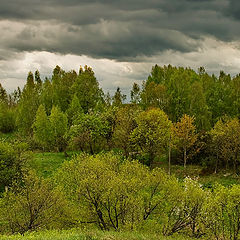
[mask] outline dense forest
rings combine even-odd
[[[189,165],[200,166],[202,174],[216,174],[223,172],[238,178],[240,162],[240,74],[233,77],[221,71],[219,76],[209,75],[202,66],[197,72],[189,68],[154,65],[146,81],[140,85],[134,83],[130,92],[130,101],[118,87],[113,97],[101,89],[91,67],[80,67],[78,74],[75,70],[67,72],[56,65],[50,78],[42,79],[39,71],[29,73],[23,90],[19,88],[10,94],[0,85],[0,234],[12,234],[45,229],[61,229],[82,228],[89,226],[104,230],[153,232],[168,236],[180,233],[193,238],[218,239],[239,239],[240,225],[240,185],[236,184],[225,186],[218,184],[211,186],[203,186],[198,180],[189,177]],[[41,176],[29,163],[35,153],[58,153],[63,152],[66,159],[54,173],[48,176]],[[184,177],[180,180],[172,172],[172,166],[182,166]],[[160,168],[165,164],[167,169]]]

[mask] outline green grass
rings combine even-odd
[[[234,184],[240,184],[240,177],[234,175],[230,172],[222,171],[216,174],[207,174],[203,175],[202,173],[203,167],[196,165],[187,165],[186,171],[181,165],[171,165],[171,174],[174,175],[181,180],[187,176],[198,179],[201,184],[206,188],[210,188],[217,183],[227,186]],[[56,170],[56,169],[60,167],[65,160],[67,161],[70,160],[73,155],[78,153],[76,152],[68,152],[69,157],[65,157],[64,153],[45,152],[47,153],[34,153],[33,158],[30,162],[30,167],[37,171],[40,176],[47,177],[52,175]],[[163,169],[168,173],[168,164],[166,159],[162,158],[154,163],[153,167],[158,167]]]
[[[1,140],[10,141],[16,139],[16,133],[15,132],[11,133],[1,133],[0,131],[0,138]]]
[[[181,165],[171,165],[171,175],[172,175],[176,176],[179,180],[183,180],[185,177],[189,177],[195,179],[196,179],[206,188],[210,188],[217,184],[220,184],[225,186],[229,186],[235,184],[240,184],[240,176],[236,175],[233,174],[232,170],[227,171],[223,169],[216,174],[205,170],[207,169],[199,165],[187,164],[186,169]],[[168,161],[167,156],[164,155],[160,158],[155,160],[152,166],[153,168],[158,167],[164,169],[167,173],[168,171]]]
[[[44,153],[34,153],[33,158],[29,163],[30,167],[34,169],[40,176],[46,177],[52,175],[52,173],[56,171],[56,169],[60,167],[65,160],[69,160],[71,158],[72,154],[71,152],[69,155],[70,156],[66,158],[64,154],[65,153],[59,153],[48,152]]]
[[[193,238],[188,238],[184,236],[164,237],[162,236],[150,234],[144,234],[136,232],[106,232],[95,230],[97,231],[83,231],[76,229],[70,229],[72,230],[56,231],[57,230],[28,233],[23,236],[19,235],[5,236],[0,236],[0,240],[57,240],[189,240]]]
[[[198,165],[192,165],[190,164],[186,166],[186,170],[182,165],[172,165],[171,168],[171,174],[176,176],[178,179],[182,180],[186,177],[190,177],[196,179],[206,188],[210,188],[216,184],[220,184],[225,186],[229,186],[233,184],[240,184],[240,176],[234,175],[230,169],[229,171],[223,170],[219,171],[217,174],[213,173],[203,173],[205,172],[203,167]],[[154,167],[158,167],[164,169],[167,173],[168,171],[168,164],[167,159],[163,157],[154,163]]]

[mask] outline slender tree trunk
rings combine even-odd
[[[94,154],[93,147],[91,143],[89,143],[90,148],[90,152],[92,156]]]
[[[214,171],[215,175],[217,172],[218,160],[218,153],[217,151],[217,156],[215,168],[215,173]]]
[[[237,153],[235,153],[234,162],[234,174],[236,175],[237,172],[236,172],[237,158]]]
[[[168,160],[168,172],[170,176],[171,174],[171,136],[170,134],[169,141],[169,145]]]
[[[129,154],[127,146],[124,146],[124,155],[126,159],[129,157]]]
[[[152,165],[152,164],[154,160],[154,153],[153,155],[152,151],[150,151],[149,158],[149,166],[151,169]]]
[[[186,169],[186,157],[187,159],[186,147],[184,147],[184,169]]]

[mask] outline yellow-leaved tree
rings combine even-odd
[[[195,128],[194,121],[194,117],[189,116],[185,114],[181,117],[180,121],[175,124],[174,129],[174,134],[178,141],[178,147],[182,152],[183,150],[184,158],[184,168],[186,168],[187,158],[187,151],[189,148],[193,146],[197,139],[196,126]]]

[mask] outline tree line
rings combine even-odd
[[[38,70],[34,74],[29,72],[24,88],[15,90],[12,94],[8,94],[4,88],[0,85],[0,131],[4,133],[15,132],[23,140],[29,144],[31,149],[40,149],[44,151],[59,151],[76,150],[88,152],[92,154],[113,149],[120,149],[126,158],[130,157],[151,165],[155,158],[159,158],[164,154],[168,156],[170,162],[181,163],[186,166],[187,162],[204,164],[216,172],[220,168],[233,168],[234,172],[238,173],[240,141],[238,137],[240,129],[239,125],[240,103],[240,75],[233,77],[221,71],[218,77],[206,73],[202,66],[197,72],[189,68],[175,67],[170,65],[162,67],[155,65],[146,81],[140,86],[134,83],[130,93],[131,101],[127,103],[126,98],[119,87],[113,96],[104,93],[99,84],[92,69],[88,66],[80,67],[79,72],[72,71],[66,72],[58,66],[56,66],[51,77],[42,80]]]

